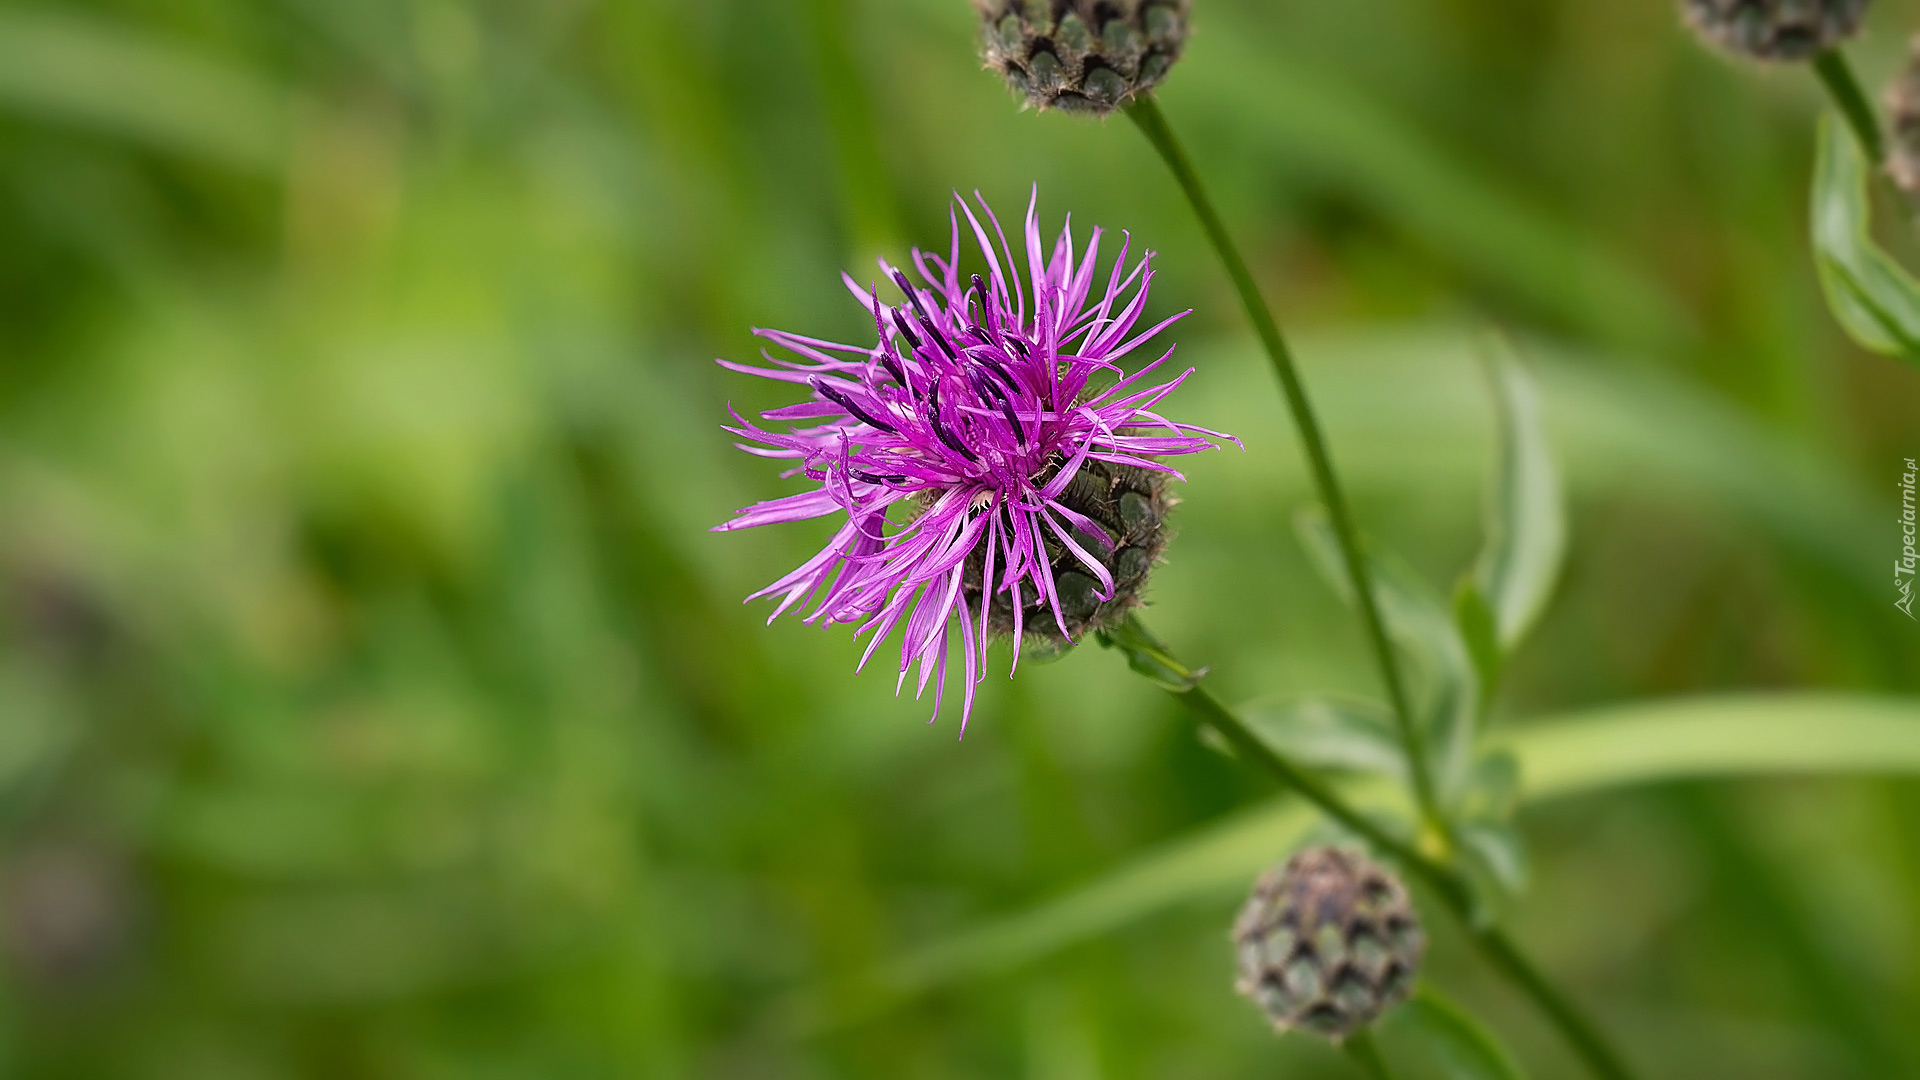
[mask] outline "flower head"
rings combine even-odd
[[[1331,846],[1306,849],[1262,876],[1236,922],[1233,934],[1238,956],[1237,990],[1259,1003],[1279,1032],[1305,1028],[1339,1042],[1368,1026],[1409,993],[1424,953],[1426,939],[1402,882],[1359,853]]]
[[[1790,61],[1807,60],[1852,36],[1859,28],[1871,0],[1681,0],[1686,19],[1703,38],[1728,51],[1761,60]]]
[[[872,637],[861,665],[896,627],[904,626],[899,681],[917,664],[919,693],[933,680],[938,716],[954,630],[958,632],[965,675],[964,734],[986,643],[995,632],[1012,636],[1016,668],[1023,640],[1067,645],[1125,615],[1164,541],[1165,477],[1180,475],[1158,459],[1210,449],[1219,433],[1166,419],[1154,409],[1192,370],[1163,382],[1149,382],[1174,351],[1127,370],[1122,364],[1185,312],[1136,333],[1153,277],[1150,251],[1127,269],[1127,240],[1105,276],[1097,275],[1101,230],[1077,253],[1069,222],[1048,252],[1039,229],[1036,194],[1025,221],[1025,268],[984,200],[978,213],[957,197],[948,253],[912,252],[921,284],[882,260],[880,270],[905,299],[892,304],[845,274],[844,283],[875,321],[874,345],[842,345],[775,329],[754,331],[793,356],[764,355],[771,368],[719,361],[730,369],[805,386],[809,399],[727,427],[749,453],[797,462],[787,474],[812,480],[809,490],[749,506],[718,530],[841,515],[846,519],[820,553],[750,598],[778,597],[771,619],[799,605],[809,622],[854,623]],[[961,272],[963,237],[979,249],[983,273]]]
[[[974,0],[982,20],[983,58],[1030,107],[1106,115],[1161,82],[1182,53],[1188,31],[1187,0]]]

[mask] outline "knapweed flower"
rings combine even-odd
[[[1761,60],[1778,61],[1806,60],[1839,44],[1857,32],[1871,0],[1681,0],[1686,19],[1703,38],[1727,51]]]
[[[1233,936],[1238,955],[1238,990],[1258,1003],[1278,1030],[1306,1029],[1338,1042],[1369,1025],[1409,993],[1424,953],[1425,939],[1405,888],[1393,875],[1357,852],[1334,847],[1305,849],[1262,877],[1236,923]]]
[[[983,58],[1030,106],[1105,115],[1161,82],[1178,59],[1187,38],[1187,0],[974,0],[982,19]]]
[[[795,607],[807,608],[807,622],[852,623],[871,636],[861,666],[897,626],[903,628],[899,681],[918,664],[917,693],[934,680],[937,718],[956,630],[965,674],[964,733],[988,640],[997,632],[1011,636],[1016,669],[1023,642],[1059,648],[1126,616],[1165,542],[1166,478],[1180,475],[1158,459],[1212,449],[1217,432],[1163,418],[1155,408],[1193,369],[1164,382],[1149,381],[1174,351],[1128,369],[1123,364],[1185,311],[1136,333],[1154,274],[1149,251],[1128,269],[1128,239],[1105,276],[1097,273],[1102,234],[1097,228],[1077,254],[1069,220],[1049,252],[1044,247],[1036,210],[1037,192],[1025,218],[1024,269],[984,200],[978,214],[957,196],[948,253],[912,252],[920,283],[882,260],[880,271],[904,299],[891,303],[845,274],[844,283],[875,321],[875,344],[843,345],[774,329],[754,331],[792,355],[763,354],[771,368],[721,361],[729,369],[804,386],[809,399],[727,427],[749,453],[797,462],[786,474],[811,481],[808,490],[747,507],[719,530],[834,516],[845,519],[821,552],[750,598],[777,597],[770,620]],[[961,271],[963,235],[978,249],[981,273]]]

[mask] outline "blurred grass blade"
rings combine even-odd
[[[1680,778],[1728,778],[1822,774],[1920,775],[1920,701],[1831,692],[1691,698],[1652,702],[1530,724],[1498,740],[1519,760],[1524,803]],[[1318,819],[1298,804],[1286,799],[1196,831],[1059,898],[913,952],[860,981],[858,990],[797,1003],[787,1020],[807,1029],[843,1022],[944,983],[1014,967],[1184,903],[1229,896],[1250,886],[1255,875],[1301,840]],[[1345,790],[1362,805],[1393,797],[1391,786],[1376,780],[1349,784]]]
[[[1818,272],[1833,313],[1852,338],[1865,349],[1920,363],[1920,284],[1871,240],[1868,164],[1849,131],[1829,115],[1820,121],[1812,203],[1812,238]]]
[[[1203,158],[1219,152],[1279,158],[1286,172],[1320,183],[1367,208],[1478,281],[1603,340],[1661,352],[1694,336],[1691,318],[1654,276],[1595,233],[1546,211],[1547,201],[1488,171],[1466,153],[1437,141],[1416,123],[1382,104],[1374,91],[1327,72],[1315,57],[1280,54],[1281,40],[1263,28],[1232,26],[1232,8],[1210,10],[1214,32],[1196,36],[1180,78],[1167,87],[1168,107],[1201,122],[1228,126],[1199,145]]]
[[[1013,967],[1072,944],[1122,928],[1147,913],[1171,907],[1200,896],[1225,894],[1251,886],[1246,868],[1276,862],[1308,836],[1320,819],[1306,806],[1288,803],[1252,809],[1205,827],[1086,886],[1014,915],[915,951],[856,980],[823,993],[805,993],[786,1002],[776,1026],[788,1031],[812,1032],[854,1022],[937,986]]]
[[[259,76],[128,27],[94,17],[30,8],[0,9],[0,105],[56,122],[81,125],[168,151],[209,159],[249,171],[276,172],[283,161],[285,95]]]
[[[1762,775],[1814,775],[1826,773],[1887,775],[1920,773],[1920,701],[1891,697],[1811,692],[1667,699],[1595,712],[1569,721],[1535,724],[1496,736],[1495,743],[1513,751],[1520,760],[1523,803],[1665,780]]]
[[[1431,1063],[1445,1080],[1525,1080],[1525,1075],[1495,1035],[1462,1007],[1427,984],[1406,1004],[1390,1014],[1386,1022],[1389,1036],[1402,1045],[1418,1046],[1421,1058]]]
[[[1487,505],[1485,547],[1474,570],[1474,580],[1493,617],[1501,650],[1510,653],[1548,606],[1566,551],[1566,527],[1563,488],[1545,429],[1540,392],[1504,338],[1489,336],[1484,359],[1497,407],[1498,446],[1494,479]]]

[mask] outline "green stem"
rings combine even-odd
[[[1911,220],[1920,221],[1920,207],[1901,189],[1887,170],[1888,157],[1885,137],[1875,109],[1862,88],[1843,52],[1835,49],[1817,55],[1812,64],[1822,84],[1870,163],[1871,170],[1892,202]]]
[[[1514,942],[1498,929],[1490,926],[1476,928],[1469,924],[1469,932],[1476,944],[1491,962],[1527,993],[1586,1061],[1596,1074],[1609,1080],[1629,1080],[1631,1072],[1589,1018],[1567,997],[1522,953]]]
[[[1185,665],[1133,615],[1126,622],[1101,633],[1101,643],[1126,653],[1130,667],[1166,690],[1201,724],[1225,739],[1237,754],[1261,768],[1330,817],[1356,833],[1422,881],[1437,895],[1492,964],[1530,998],[1588,1065],[1601,1080],[1631,1080],[1632,1074],[1578,1007],[1547,980],[1502,932],[1476,919],[1470,886],[1459,874],[1391,834],[1346,801],[1335,788],[1266,744],[1240,717],[1200,685],[1207,671]]]
[[[1392,1075],[1369,1029],[1361,1029],[1346,1038],[1342,1045],[1347,1054],[1370,1080],[1393,1080]]]
[[[1885,143],[1874,108],[1864,92],[1843,52],[1834,48],[1820,54],[1813,61],[1814,68],[1823,86],[1844,118],[1862,149],[1877,171],[1886,161]]]
[[[1141,96],[1125,109],[1174,174],[1235,287],[1274,370],[1295,423],[1320,499],[1326,506],[1345,561],[1369,643],[1378,664],[1408,758],[1416,799],[1429,826],[1444,840],[1446,832],[1427,763],[1426,744],[1414,718],[1379,607],[1355,522],[1337,477],[1327,443],[1301,377],[1278,326],[1249,269],[1218,214],[1197,173],[1151,94]]]

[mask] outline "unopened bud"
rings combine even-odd
[[[1141,602],[1140,596],[1169,539],[1166,517],[1175,501],[1168,495],[1166,472],[1088,459],[1058,497],[1057,503],[1099,527],[1097,536],[1074,523],[1062,522],[1076,546],[1101,563],[1113,580],[1112,596],[1103,596],[1103,587],[1076,553],[1050,532],[1042,535],[1068,636],[1063,636],[1049,599],[1030,590],[1023,595],[1020,625],[1024,647],[1043,655],[1081,641],[1087,633],[1116,626]],[[1013,597],[1005,590],[996,594],[988,617],[991,631],[1009,635],[1015,630]],[[977,612],[985,561],[984,549],[970,554],[962,589]]]
[[[1179,57],[1186,39],[1189,0],[974,0],[983,20],[984,59],[1035,109],[1055,108],[1104,116],[1159,83]]]
[[[1837,45],[1857,32],[1871,0],[1682,0],[1686,20],[1704,39],[1728,51],[1760,60],[1777,61],[1806,60]]]
[[[1280,1032],[1303,1028],[1338,1042],[1368,1026],[1409,993],[1424,952],[1425,939],[1405,889],[1395,877],[1357,852],[1331,847],[1303,850],[1263,876],[1236,923],[1233,936],[1238,952],[1238,990],[1258,1003]]]

